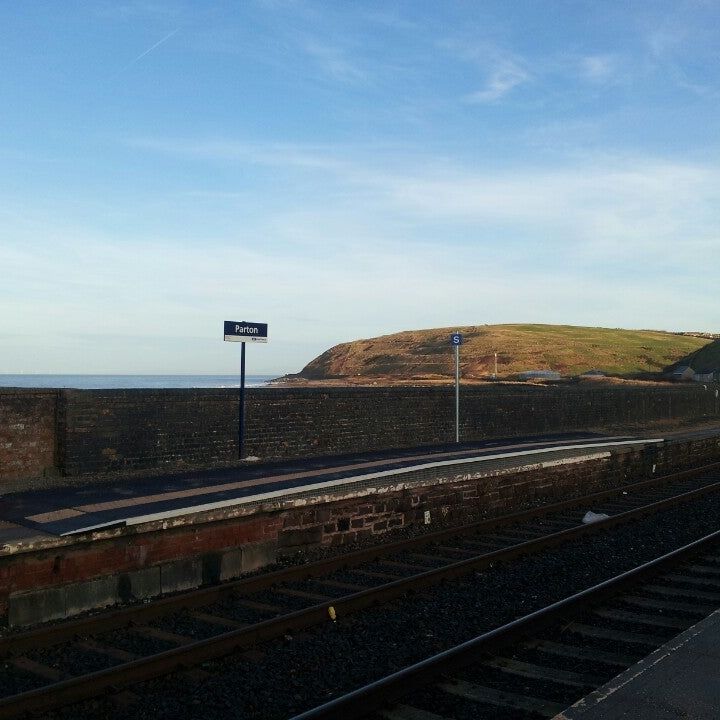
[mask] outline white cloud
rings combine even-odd
[[[616,56],[604,54],[605,55],[592,55],[586,56],[580,59],[580,71],[582,76],[587,80],[592,82],[601,83],[606,82],[614,77],[618,71],[619,67],[619,60]]]
[[[171,155],[178,155],[206,161],[221,162],[229,162],[238,161],[273,166],[296,166],[302,168],[331,170],[338,165],[338,160],[333,156],[337,149],[321,145],[306,145],[287,143],[247,143],[221,139],[213,140],[171,139],[146,137],[126,138],[123,142],[128,147]]]
[[[535,221],[552,219],[558,221],[585,214],[598,208],[614,209],[620,212],[691,219],[701,205],[711,210],[715,195],[720,189],[720,173],[710,166],[677,163],[644,158],[604,159],[588,156],[585,161],[568,167],[522,168],[500,173],[488,173],[459,170],[430,177],[411,174],[389,174],[375,178],[376,184],[381,185],[396,202],[424,216],[439,216],[458,219]]]
[[[684,43],[687,38],[687,30],[680,22],[671,27],[667,22],[652,28],[645,33],[645,41],[651,52],[654,57],[660,58],[673,53]]]
[[[351,84],[359,84],[368,82],[368,75],[358,64],[347,57],[347,52],[338,47],[318,42],[317,40],[309,40],[303,44],[304,51],[312,58],[325,75],[339,82]]]
[[[226,150],[272,168],[277,181],[273,213],[232,213],[239,198],[230,190],[193,193],[192,187],[167,199],[166,213],[179,215],[193,237],[206,221],[209,201],[214,212],[227,204],[227,222],[201,234],[204,242],[188,242],[171,231],[141,230],[130,239],[112,224],[61,223],[56,213],[33,206],[32,213],[1,197],[0,263],[5,277],[0,293],[0,334],[4,339],[0,370],[114,372],[233,371],[237,357],[219,341],[220,321],[242,317],[271,323],[272,343],[253,355],[254,372],[295,371],[332,343],[404,329],[486,322],[548,322],[678,329],[709,329],[720,325],[720,312],[712,301],[715,273],[711,260],[720,255],[719,214],[720,173],[713,164],[684,163],[645,157],[619,158],[589,156],[573,165],[517,168],[500,173],[465,167],[440,157],[383,153],[383,165],[370,162],[366,148],[258,145],[218,141],[145,141],[143,149],[191,157],[207,163],[227,163]],[[281,181],[289,173],[315,190],[296,205]],[[132,215],[137,209],[123,199],[124,210]],[[295,159],[284,172],[282,157]]]
[[[506,61],[493,68],[489,73],[485,87],[466,96],[465,101],[472,103],[490,103],[498,101],[516,87],[528,81],[530,76],[523,68],[510,61]]]
[[[463,63],[470,63],[478,69],[484,79],[483,87],[464,96],[465,101],[471,103],[492,103],[498,101],[518,86],[528,82],[532,77],[527,68],[528,64],[524,58],[490,42],[482,41],[467,41],[456,39],[447,39],[438,43],[438,47]]]
[[[563,166],[520,167],[504,172],[486,172],[464,168],[439,157],[415,157],[383,152],[384,165],[376,166],[367,159],[367,147],[248,146],[223,143],[209,146],[203,143],[147,143],[143,146],[219,160],[236,151],[257,163],[300,168],[325,197],[332,196],[335,203],[330,207],[319,198],[302,211],[288,208],[269,222],[270,237],[303,238],[295,242],[311,242],[311,238],[332,237],[333,247],[341,247],[350,235],[345,228],[349,219],[367,229],[361,242],[372,242],[372,236],[405,228],[415,237],[424,223],[445,223],[457,227],[478,226],[526,235],[529,227],[551,235],[553,243],[573,243],[573,252],[592,257],[607,256],[609,249],[617,260],[642,254],[655,242],[691,242],[695,239],[713,237],[719,214],[716,199],[720,191],[720,172],[712,164],[688,163],[645,157],[585,156]],[[359,211],[358,201],[367,212]]]

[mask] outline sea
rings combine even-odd
[[[0,387],[29,388],[107,389],[120,389],[211,388],[240,388],[240,375],[98,375],[80,374],[76,375],[64,374],[0,374]],[[250,388],[268,387],[270,381],[278,377],[278,375],[245,375],[245,387]]]

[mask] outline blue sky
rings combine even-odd
[[[719,331],[718,275],[720,271],[720,6],[711,0],[642,2],[525,1],[509,2],[324,2],[269,0],[219,3],[146,1],[0,3],[0,372],[119,373],[230,372],[238,368],[238,345],[222,342],[223,320],[267,321],[272,342],[248,352],[248,373],[292,372],[335,343],[407,329],[512,322],[541,322],[616,327]]]

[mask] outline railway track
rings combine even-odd
[[[370,717],[391,720],[451,720],[459,718],[492,718],[496,720],[519,720],[554,717],[575,702],[720,607],[720,530],[703,538],[571,596],[294,717],[293,720],[357,720]]]
[[[302,566],[298,566],[90,618],[10,636],[0,641],[0,660],[6,668],[0,687],[5,696],[0,701],[0,718],[9,718],[70,704],[124,686],[201,663],[307,627],[327,622],[329,610],[342,616],[502,562],[545,549],[720,490],[720,470],[716,466],[647,481],[513,515],[446,530]],[[612,515],[607,520],[587,525],[580,521],[587,507]]]

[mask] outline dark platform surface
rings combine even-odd
[[[720,609],[707,618],[681,634],[558,716],[554,720],[717,720],[720,716]]]

